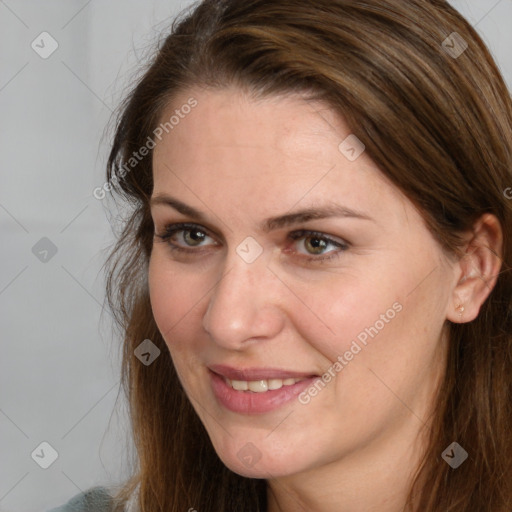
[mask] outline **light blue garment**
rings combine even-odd
[[[112,496],[108,493],[106,488],[102,487],[96,487],[79,494],[74,497],[65,504],[59,507],[53,509],[47,512],[111,512],[112,508]]]

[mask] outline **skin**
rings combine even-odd
[[[181,381],[221,460],[232,470],[244,476],[268,479],[269,511],[402,511],[413,473],[422,454],[431,404],[443,372],[447,347],[446,322],[472,321],[494,285],[500,262],[484,246],[501,249],[501,228],[494,217],[486,214],[467,237],[468,254],[460,260],[449,256],[439,247],[412,203],[387,180],[365,152],[351,163],[337,147],[352,131],[324,104],[306,101],[299,96],[272,97],[256,101],[235,88],[220,90],[191,89],[177,97],[162,116],[165,120],[193,95],[199,104],[158,142],[153,154],[154,198],[165,193],[203,212],[207,220],[201,222],[164,204],[154,204],[151,209],[157,235],[171,223],[190,222],[200,225],[204,235],[195,245],[190,232],[176,233],[171,241],[196,253],[185,254],[170,250],[170,242],[155,237],[149,268],[150,296],[155,320],[168,346]],[[224,409],[213,396],[206,365],[218,363],[240,368],[271,367],[320,375],[348,350],[357,335],[377,322],[397,301],[403,308],[306,406],[295,400],[274,411],[256,415],[237,414]],[[310,220],[264,233],[259,227],[263,220],[308,207],[317,207],[329,201],[363,212],[373,220],[342,217]],[[314,237],[292,240],[287,236],[302,229],[316,231],[350,246],[344,251],[331,244],[315,252]],[[238,245],[250,235],[264,250],[254,262],[248,263],[235,252]],[[245,465],[236,453],[250,441],[262,456],[251,468]],[[336,255],[320,263],[307,259]],[[456,309],[460,303],[465,308],[461,316]]]

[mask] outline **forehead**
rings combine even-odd
[[[177,148],[184,144],[198,148],[229,146],[250,149],[251,147],[285,153],[299,152],[302,157],[313,156],[318,150],[317,145],[310,143],[322,137],[334,144],[344,132],[351,132],[334,114],[326,105],[318,102],[308,102],[299,95],[271,96],[260,99],[253,99],[243,92],[234,88],[216,90],[192,89],[177,96],[163,113],[161,118],[163,122],[171,118],[173,113],[183,108],[192,97],[197,103],[164,138],[168,140],[173,139]]]
[[[198,197],[209,204],[228,198],[233,202],[236,195],[245,199],[240,202],[247,205],[252,202],[256,213],[258,204],[270,207],[271,203],[290,208],[300,200],[302,206],[311,206],[321,198],[342,203],[355,209],[363,203],[373,210],[379,203],[381,212],[389,208],[393,202],[403,202],[404,198],[398,189],[389,183],[382,173],[364,152],[355,161],[350,161],[340,149],[339,145],[351,135],[351,130],[335,112],[322,102],[305,101],[300,95],[286,96],[274,96],[256,100],[236,89],[210,90],[190,89],[177,96],[161,115],[162,122],[180,114],[179,121],[155,146],[153,161],[155,192],[175,191],[190,198],[197,205]],[[192,109],[184,108],[192,99],[197,103]]]

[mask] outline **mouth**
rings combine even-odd
[[[238,369],[221,365],[209,366],[212,389],[219,404],[231,411],[244,414],[252,414],[268,412],[282,406],[293,399],[315,381],[319,376],[314,374],[297,372],[272,368],[262,368]]]
[[[274,380],[280,380],[285,381],[291,379],[300,380],[320,376],[309,372],[299,372],[274,368],[249,368],[243,369],[235,368],[225,365],[211,365],[207,367],[213,372],[227,379],[232,381],[253,382],[265,380],[267,381]]]

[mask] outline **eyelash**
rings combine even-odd
[[[312,238],[324,241],[341,249],[327,256],[313,256],[309,257],[305,256],[302,258],[309,262],[316,262],[321,263],[339,257],[341,252],[346,251],[349,247],[349,243],[342,243],[327,236],[320,232],[308,230],[299,230],[288,234],[289,239],[296,241],[302,239]],[[177,252],[190,254],[194,253],[203,252],[199,249],[187,249],[179,246],[170,240],[172,236],[181,231],[199,231],[212,238],[204,228],[196,224],[186,223],[179,223],[166,225],[162,234],[154,233],[161,241],[168,243],[170,249]]]

